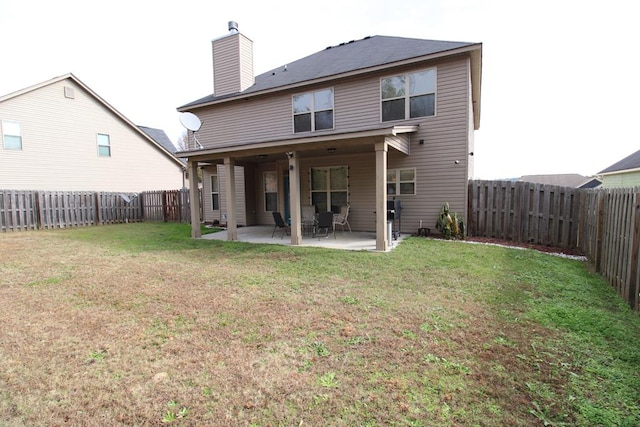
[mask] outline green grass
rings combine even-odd
[[[389,253],[352,252],[314,248],[191,239],[189,224],[141,223],[49,231],[0,234],[0,323],[5,337],[0,342],[0,425],[106,424],[111,425],[214,425],[274,425],[541,426],[640,426],[640,319],[587,264],[532,251],[410,237]]]

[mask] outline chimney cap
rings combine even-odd
[[[229,21],[228,24],[228,30],[233,33],[235,33],[239,32],[238,27],[238,23],[235,21]]]

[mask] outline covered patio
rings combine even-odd
[[[304,236],[297,246],[320,247],[335,249],[367,251],[378,251],[376,248],[376,232],[352,232],[336,231],[336,237],[331,233],[326,237],[319,237]],[[291,236],[285,235],[283,238],[281,232],[276,232],[275,236],[272,237],[274,226],[258,225],[256,226],[238,227],[236,241],[251,243],[274,244],[292,246]],[[227,229],[219,232],[202,235],[200,239],[213,240],[229,240]],[[389,251],[395,248],[406,236],[401,234],[395,239],[391,241],[386,250]]]
[[[235,166],[255,165],[266,162],[272,162],[275,156],[281,157],[285,163],[277,162],[277,169],[285,169],[288,177],[290,215],[291,235],[285,237],[290,245],[316,245],[310,238],[303,238],[301,217],[302,197],[302,180],[300,171],[301,161],[323,157],[339,148],[341,156],[374,153],[368,169],[375,172],[373,178],[367,185],[367,191],[374,195],[374,204],[370,207],[375,216],[375,231],[372,238],[373,250],[384,252],[392,248],[396,241],[389,241],[387,231],[387,174],[388,150],[394,150],[406,156],[410,155],[410,135],[418,130],[418,125],[402,126],[395,125],[349,132],[307,137],[300,137],[242,145],[225,146],[181,152],[178,156],[187,158],[190,183],[190,200],[199,200],[197,178],[198,168],[202,165],[224,164],[224,195],[227,208],[226,219],[228,230],[224,233],[227,241],[242,240],[239,234],[241,229],[238,225],[237,199],[246,200],[246,194],[236,194]],[[199,227],[200,221],[199,210],[191,209],[192,237],[197,238],[201,237]],[[356,250],[369,250],[369,242],[365,243],[363,238],[363,243]],[[279,203],[280,209],[285,205]]]

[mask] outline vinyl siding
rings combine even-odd
[[[416,168],[416,195],[396,197],[402,202],[401,226],[404,233],[416,232],[422,219],[423,226],[433,228],[442,205],[448,201],[452,210],[462,217],[466,216],[467,200],[467,183],[470,172],[469,157],[471,137],[473,133],[470,85],[470,63],[468,58],[461,57],[433,64],[382,73],[291,92],[222,104],[196,111],[205,124],[199,134],[200,141],[207,147],[244,145],[264,141],[273,141],[312,134],[293,134],[291,127],[291,95],[327,87],[334,87],[335,130],[324,133],[353,131],[393,125],[419,125],[419,130],[409,136],[409,156],[390,148],[388,158],[388,169]],[[336,143],[338,154],[314,158],[302,157],[300,161],[302,204],[309,203],[308,171],[310,167],[349,166],[349,197],[351,208],[349,222],[354,230],[375,231],[375,140],[371,139],[369,152],[350,155],[340,155],[340,141]],[[380,123],[380,77],[427,68],[437,65],[436,116],[385,123]],[[288,172],[286,158],[279,162],[259,166],[256,170],[256,223],[273,224],[271,212],[264,212],[264,202],[262,194],[262,171],[277,170],[281,181],[284,174]],[[282,187],[278,199],[283,200]],[[279,210],[285,209],[281,203]]]
[[[213,222],[216,220],[224,224],[227,220],[222,218],[227,211],[227,204],[225,188],[226,184],[225,165],[215,165],[204,168],[202,176],[203,182],[202,190],[203,192],[203,220],[206,222]],[[238,226],[253,225],[247,221],[247,204],[245,196],[245,171],[243,167],[235,166],[236,193],[236,220]],[[218,177],[220,210],[213,210],[211,195],[211,175],[218,173]]]
[[[636,171],[632,172],[612,174],[610,175],[608,174],[602,176],[602,188],[624,188],[640,186],[640,171]]]
[[[65,79],[0,102],[0,120],[8,120],[20,123],[22,135],[22,150],[5,150],[0,143],[0,188],[22,190],[96,191],[109,191],[138,192],[146,190],[163,190],[178,189],[183,186],[182,167],[152,143],[108,109],[92,95],[70,79]],[[98,157],[97,133],[110,135],[111,157]],[[64,97],[65,87],[73,87],[74,99]]]
[[[214,60],[214,93],[219,96],[240,92],[251,86],[254,82],[253,71],[253,50],[251,41],[240,33],[212,41],[212,52]]]

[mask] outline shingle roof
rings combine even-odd
[[[640,168],[640,150],[626,157],[603,170],[599,172],[599,174],[608,173]]]
[[[569,187],[578,187],[584,183],[587,179],[587,177],[577,174],[548,174],[544,175],[523,175],[520,179],[520,181],[541,184],[562,186]]]
[[[372,36],[359,40],[346,42],[336,46],[332,46],[303,58],[256,76],[254,85],[242,92],[218,97],[212,94],[182,106],[178,110],[210,102],[287,86],[329,77],[351,72],[384,65],[469,46],[473,46],[478,43],[428,40],[385,36]]]
[[[177,149],[163,130],[142,126],[138,126],[138,128],[159,144],[168,151],[173,154],[176,153]]]

